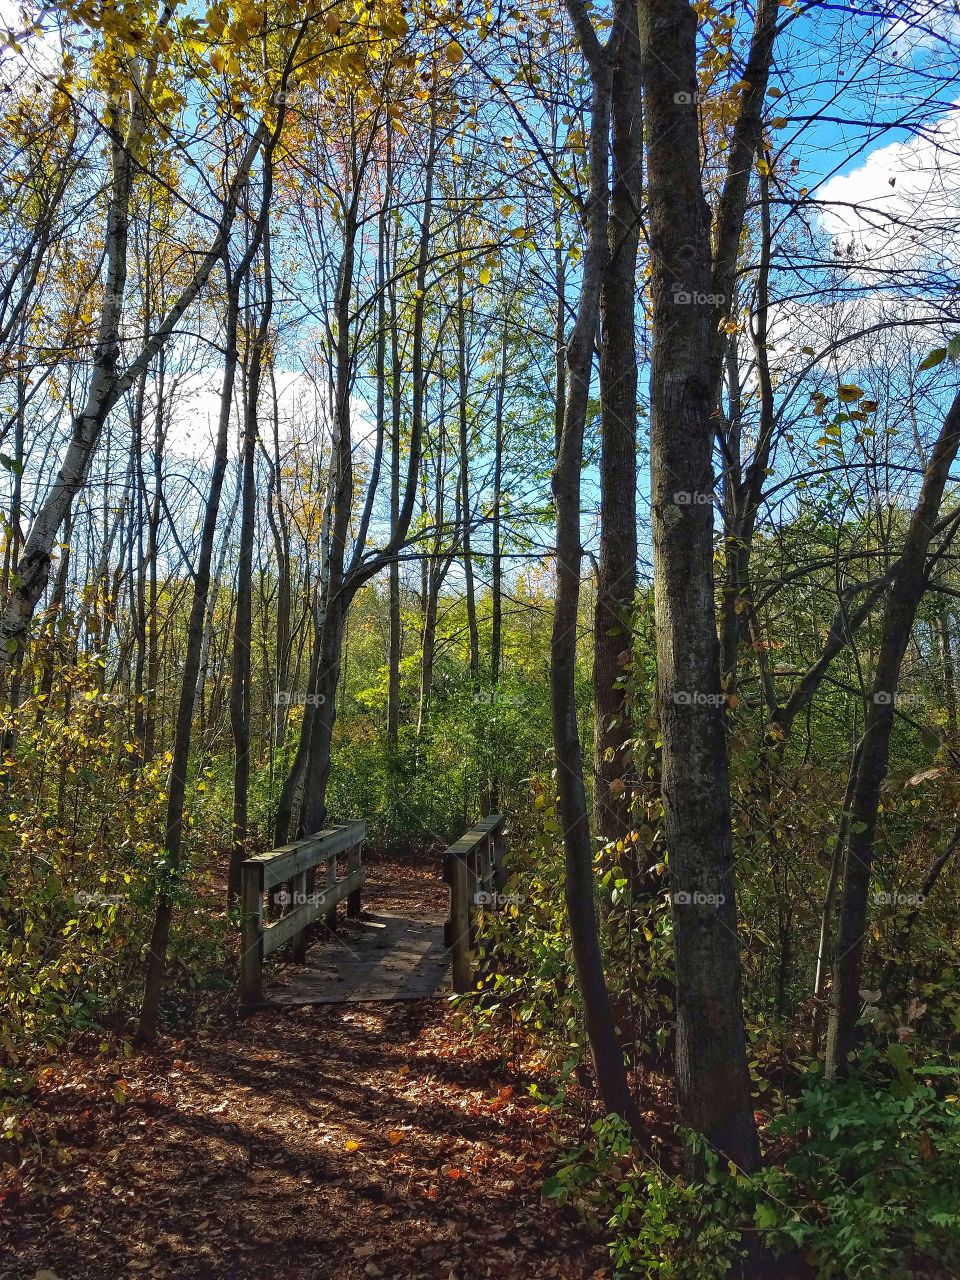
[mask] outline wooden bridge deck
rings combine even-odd
[[[285,1006],[348,1002],[369,1002],[413,1000],[449,995],[450,989],[450,954],[444,942],[444,922],[440,916],[366,912],[358,919],[340,919],[336,933],[320,928],[320,937],[309,947],[303,964],[280,964],[270,970],[264,991],[264,1004]]]
[[[241,866],[240,1011],[270,1006],[420,1000],[471,990],[471,945],[474,905],[491,901],[494,890],[501,886],[505,815],[488,815],[444,852],[442,867],[422,865],[395,877],[374,874],[367,884],[368,868],[361,859],[366,824],[354,818],[283,847],[247,858]],[[375,909],[362,910],[361,895],[365,890],[373,896]],[[263,961],[271,955],[278,957],[266,968]],[[337,907],[346,904],[346,918]]]

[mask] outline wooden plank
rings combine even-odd
[[[292,878],[362,841],[365,836],[365,823],[361,820],[353,820],[319,832],[306,839],[248,858],[243,865],[256,864],[263,868],[265,890]]]
[[[240,986],[241,1004],[246,1007],[262,1000],[263,924],[263,867],[246,863],[241,866],[241,911],[242,915],[240,971]]]
[[[505,835],[502,830],[495,834],[493,859],[494,863],[494,889],[499,893],[503,891],[507,882],[507,873],[505,865],[505,859],[507,847]]]
[[[451,885],[450,917],[445,927],[444,938],[452,953],[453,989],[459,993],[471,989],[471,950],[475,937],[475,899],[479,891],[494,893],[495,879],[494,853],[498,839],[502,841],[507,814],[491,814],[480,821],[444,852],[444,880]]]
[[[263,930],[263,957],[268,956],[321,916],[335,909],[337,903],[364,885],[367,869],[360,867],[317,896],[315,901],[302,904],[275,923]]]
[[[337,884],[338,868],[337,859],[333,858],[326,863],[326,894],[331,895]],[[325,924],[331,930],[336,927],[337,917],[337,903],[339,899],[331,897],[332,906],[325,916]]]
[[[265,971],[265,999],[276,1006],[350,1002],[386,1001],[440,998],[449,993],[449,953],[443,942],[441,919],[432,913],[407,917],[369,911],[363,919],[344,922],[338,935],[325,938],[310,949],[305,966],[277,972],[272,985],[270,968]]]
[[[448,856],[464,858],[473,851],[480,842],[489,836],[497,834],[506,821],[506,815],[489,815],[448,848],[447,852]]]

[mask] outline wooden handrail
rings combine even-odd
[[[446,850],[444,856],[444,879],[450,886],[450,916],[447,924],[445,941],[451,952],[453,991],[460,994],[471,989],[471,951],[475,933],[473,917],[479,893],[486,893],[492,901],[505,884],[504,858],[506,850],[505,828],[507,817],[504,813],[487,816]]]
[[[332,923],[339,902],[347,898],[347,916],[359,917],[366,871],[362,864],[362,843],[365,837],[365,823],[360,820],[353,820],[316,833],[303,840],[249,858],[241,864],[241,916],[240,998],[242,1008],[262,1002],[262,972],[264,959],[289,941],[294,943],[294,958],[302,961],[305,955],[306,929],[323,915]],[[282,884],[287,892],[275,896],[293,905],[276,922],[264,925],[264,893]],[[326,882],[322,891],[309,890],[313,869],[326,865]],[[343,851],[347,851],[347,875],[337,879],[337,858]]]

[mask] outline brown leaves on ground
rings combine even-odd
[[[178,1280],[248,1280],[391,1277],[430,1280],[590,1280],[609,1275],[605,1249],[578,1223],[541,1197],[541,1188],[554,1137],[551,1118],[528,1097],[526,1076],[506,1069],[495,1048],[467,1041],[445,1000],[400,1004],[317,1006],[262,1012],[245,1022],[217,1027],[135,1057],[70,1055],[40,1073],[22,1141],[8,1146],[10,1163],[0,1169],[0,1279],[31,1280],[45,1271],[60,1280],[114,1280],[128,1276]]]

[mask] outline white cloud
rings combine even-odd
[[[909,16],[891,22],[886,34],[887,41],[899,57],[912,57],[921,52],[930,50],[945,53],[945,47],[960,40],[960,14],[952,0],[913,0]]]
[[[960,258],[960,102],[926,130],[923,135],[877,148],[851,173],[834,177],[818,190],[822,225],[844,251],[850,248],[872,273],[932,265],[942,262],[945,267]]]
[[[169,420],[166,445],[167,453],[185,460],[212,461],[219,420],[223,371],[219,367],[207,372],[190,375],[181,380],[174,396],[168,405]],[[275,376],[277,391],[281,441],[287,437],[293,425],[304,440],[316,435],[318,448],[327,434],[329,417],[321,392],[304,371],[278,369]],[[371,448],[375,430],[366,404],[354,396],[351,400],[351,426],[355,446],[362,451]],[[231,453],[235,453],[239,434],[239,382],[231,421],[230,442]],[[261,434],[267,437],[272,430],[266,398],[269,389],[265,385],[260,428]]]

